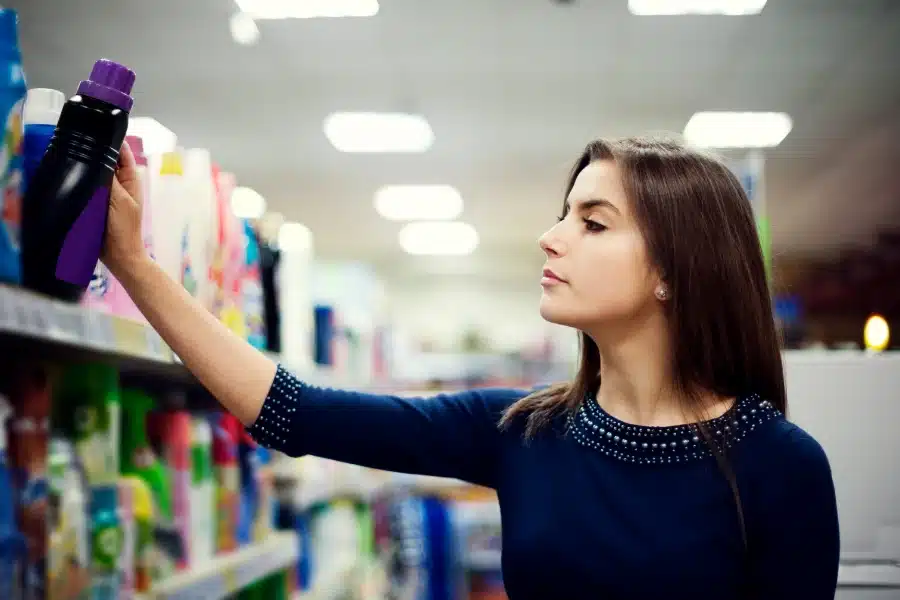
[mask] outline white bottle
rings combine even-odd
[[[210,152],[200,148],[192,148],[184,152],[184,173],[189,212],[187,216],[189,229],[187,247],[197,286],[195,295],[205,307],[212,310],[214,303],[214,287],[210,279],[210,270],[215,253],[217,242],[215,225],[217,199]]]
[[[212,433],[210,423],[204,417],[197,417],[192,420],[192,479],[190,495],[191,533],[190,549],[191,553],[189,564],[193,567],[203,564],[213,558],[215,551],[215,524],[214,516],[216,508],[215,486],[212,470]]]
[[[184,284],[185,258],[182,250],[187,233],[186,209],[185,205],[188,200],[185,190],[184,171],[181,153],[177,151],[170,151],[157,156],[151,156],[149,161],[151,176],[150,191],[154,213],[152,232],[156,261],[172,279]]]

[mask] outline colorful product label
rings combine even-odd
[[[124,534],[121,527],[113,523],[97,526],[92,533],[92,560],[95,570],[101,573],[114,572],[117,568],[123,547]]]
[[[189,241],[190,239],[189,228],[185,227],[182,234],[181,243],[181,278],[183,287],[193,296],[196,296],[198,288],[198,282],[194,273],[192,257],[191,258]]]
[[[24,164],[23,149],[24,129],[23,118],[24,98],[17,100],[2,116],[4,124],[0,146],[0,279],[18,281],[20,274],[20,265],[21,195],[24,183]]]
[[[264,304],[263,291],[259,282],[258,273],[250,273],[245,279],[242,286],[243,311],[245,316],[248,333],[247,339],[250,344],[259,349],[266,349],[266,334],[264,318]]]
[[[110,276],[108,271],[102,263],[98,262],[94,270],[87,292],[92,302],[102,302],[106,301],[110,290]]]
[[[92,553],[91,597],[95,600],[116,600],[119,596],[120,584],[119,563],[119,556],[123,547],[123,533],[121,527],[111,522],[104,524],[96,524],[91,537]]]

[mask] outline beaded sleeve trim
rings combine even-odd
[[[660,464],[683,463],[705,458],[713,455],[708,443],[702,436],[696,424],[660,427],[632,425],[619,420],[605,412],[593,396],[589,396],[568,420],[568,435],[581,445],[601,452],[608,456],[627,462],[643,464]],[[739,398],[728,412],[717,418],[703,423],[708,433],[719,447],[726,450],[742,440],[746,435],[757,427],[781,414],[772,404],[756,395]]]
[[[279,365],[271,387],[264,402],[260,413],[256,420],[247,430],[253,439],[264,447],[284,452],[291,441],[294,418],[296,414],[296,399],[301,391],[302,384]]]

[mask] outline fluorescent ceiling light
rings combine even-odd
[[[154,155],[175,150],[177,142],[177,137],[175,133],[151,117],[131,117],[129,120],[127,134],[133,136],[137,136],[141,138],[143,143],[144,153],[148,155]]]
[[[724,15],[735,16],[759,14],[768,0],[629,0],[628,5],[631,14],[643,16],[662,15],[668,16],[683,15]]]
[[[266,201],[259,193],[252,189],[247,187],[238,187],[233,190],[231,197],[231,207],[234,214],[238,217],[244,219],[258,219],[264,215],[266,208]]]
[[[335,113],[328,116],[324,122],[325,135],[336,149],[343,152],[354,153],[421,153],[429,149],[434,140],[434,134],[428,122],[422,116],[399,113],[379,113],[360,112],[356,113]]]
[[[376,191],[374,202],[376,210],[383,218],[393,221],[445,221],[452,220],[458,217],[462,211],[463,203],[461,195],[454,187],[447,185],[392,185],[383,187]]]
[[[230,29],[233,40],[240,45],[251,46],[258,42],[260,36],[260,32],[252,16],[244,12],[238,12],[231,17],[230,22]]]
[[[371,17],[376,15],[379,10],[378,0],[235,0],[241,11],[250,15],[256,19],[284,19],[297,18],[302,19],[317,18],[362,17]]]
[[[414,255],[431,255],[458,256],[470,254],[477,248],[479,241],[478,234],[474,227],[468,224],[456,221],[448,222],[417,222],[409,223],[402,228],[398,235],[398,241],[405,252]]]
[[[698,112],[693,115],[685,127],[683,134],[686,142],[691,145],[718,149],[741,148],[771,148],[779,145],[792,130],[792,120],[788,114],[773,112]]]
[[[286,222],[281,225],[278,232],[278,247],[284,252],[307,251],[312,247],[312,233],[306,226],[300,223],[292,222]]]

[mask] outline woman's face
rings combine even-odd
[[[659,281],[649,263],[643,238],[627,201],[617,166],[611,161],[598,161],[592,163],[580,172],[567,199],[567,208],[562,219],[539,239],[539,244],[547,257],[541,282],[543,292],[540,304],[540,314],[549,322],[576,328],[589,333],[606,325],[630,321],[655,304],[654,291]]]

